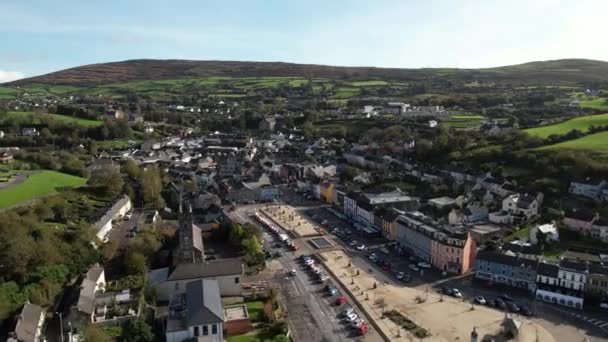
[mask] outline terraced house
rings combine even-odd
[[[474,265],[476,254],[476,244],[469,233],[461,228],[445,227],[436,224],[420,213],[414,212],[398,216],[395,227],[395,236],[398,243],[398,250],[406,254],[414,255],[435,267],[443,272],[455,274],[462,274],[468,272]]]
[[[492,251],[482,251],[477,254],[475,265],[475,278],[486,281],[490,283],[495,283],[523,289],[533,292],[536,290],[537,273],[536,270],[538,262],[534,260],[519,257]]]

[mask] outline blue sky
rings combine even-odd
[[[605,42],[605,16],[608,11],[608,0],[501,0],[367,0],[245,0],[199,1],[123,0],[88,1],[56,0],[0,0],[0,82],[86,64],[142,58],[277,61],[354,66],[403,67],[488,67],[559,58],[584,58],[608,60],[608,46]]]

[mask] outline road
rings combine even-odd
[[[109,241],[117,241],[120,249],[123,249],[127,247],[130,240],[129,232],[135,227],[138,226],[142,212],[139,210],[134,209],[132,212],[132,217],[128,220],[122,220],[114,224],[113,227],[108,236]]]
[[[525,304],[535,312],[535,316],[532,320],[549,330],[556,336],[558,341],[582,341],[585,337],[592,341],[608,341],[608,315],[602,314],[583,312],[553,305],[547,303],[534,301],[529,294],[518,292],[512,289],[487,288],[472,279],[473,275],[459,276],[446,278],[435,270],[424,270],[420,272],[414,272],[409,269],[409,265],[416,262],[410,261],[407,255],[400,255],[387,245],[386,241],[367,237],[354,229],[350,223],[337,217],[330,211],[325,208],[317,208],[304,211],[311,217],[316,217],[318,221],[326,220],[330,229],[337,228],[341,231],[349,233],[340,237],[335,237],[334,241],[343,246],[352,256],[365,257],[374,252],[381,260],[385,260],[389,267],[381,267],[376,263],[373,271],[385,274],[395,280],[395,274],[401,271],[412,275],[412,281],[402,285],[426,290],[439,291],[443,286],[456,287],[462,292],[466,300],[471,300],[475,296],[481,295],[487,298],[495,298],[506,292],[514,298],[518,304]],[[359,251],[348,245],[353,240],[365,244],[367,248],[363,251]]]
[[[287,319],[295,341],[353,341],[357,340],[374,341],[382,341],[380,336],[370,325],[370,331],[364,336],[358,336],[355,331],[342,322],[338,315],[348,306],[337,307],[333,304],[338,296],[329,296],[324,290],[325,284],[320,284],[301,262],[299,256],[303,254],[310,254],[314,252],[307,243],[299,242],[301,247],[298,251],[294,252],[282,246],[278,247],[278,242],[266,229],[262,228],[263,234],[262,238],[264,247],[267,251],[281,251],[282,255],[274,260],[281,265],[281,269],[273,280],[280,288],[281,295],[286,305],[287,311]],[[265,203],[239,207],[230,213],[231,218],[244,223],[260,225],[249,217],[256,211],[266,206]],[[291,277],[288,273],[292,269],[296,269],[296,275]],[[340,291],[340,295],[346,295],[345,291]],[[364,317],[361,313],[357,312],[360,317]],[[338,284],[334,280],[333,285]],[[352,298],[349,303],[353,303]]]

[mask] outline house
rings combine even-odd
[[[445,196],[443,197],[436,198],[430,199],[428,200],[428,204],[440,210],[454,206],[456,203],[455,199]]]
[[[14,160],[13,154],[9,152],[0,152],[0,164],[8,164],[13,162]]]
[[[585,286],[585,296],[591,297],[595,299],[599,299],[604,303],[608,298],[608,266],[600,264],[589,264],[589,271],[587,275],[587,282]]]
[[[130,198],[126,195],[124,195],[119,199],[106,211],[104,215],[95,222],[93,226],[96,231],[96,236],[100,241],[107,242],[109,234],[113,227],[113,221],[123,217],[127,213],[132,209],[132,204]]]
[[[144,214],[144,223],[147,224],[155,224],[161,220],[160,214],[159,214],[158,210],[149,210],[151,211],[146,211]]]
[[[72,308],[73,314],[70,315],[72,321],[95,322],[95,318],[97,307],[96,298],[96,294],[105,292],[106,286],[105,273],[103,268],[98,264],[96,264],[88,270],[81,283],[78,300],[76,306]]]
[[[601,217],[596,221],[594,222],[591,228],[591,235],[590,233],[591,238],[603,241],[604,242],[608,242],[608,220],[602,217]]]
[[[148,273],[148,286],[152,288],[156,288],[157,298],[159,302],[168,301],[175,295],[186,293],[186,284],[192,281],[206,279],[215,279],[218,284],[221,296],[242,296],[242,286],[241,282],[244,272],[243,263],[238,259],[223,259],[196,263],[181,263],[172,268],[167,267],[153,270]]]
[[[586,278],[586,265],[568,260],[561,260],[560,265],[556,265],[545,263],[541,263],[538,268],[537,283],[538,288],[536,292],[537,299],[552,303],[579,309],[583,309],[583,297]]]
[[[543,199],[543,193],[533,194],[523,194],[515,193],[517,194],[512,194],[503,199],[501,212],[489,214],[490,221],[494,223],[509,224],[521,224],[529,221],[534,217],[538,215]]]
[[[227,201],[238,203],[244,203],[254,201],[266,202],[274,200],[278,195],[278,188],[274,185],[271,184],[270,178],[266,174],[262,174],[257,181],[251,182],[241,182],[237,183],[233,186],[225,182],[222,185],[224,196]]]
[[[40,134],[38,130],[34,127],[26,127],[22,129],[22,136],[26,136],[30,137],[37,136]]]
[[[381,228],[382,236],[391,241],[396,241],[396,236],[395,227],[397,219],[403,212],[393,208],[378,207],[374,209],[374,225]]]
[[[9,335],[7,342],[37,342],[41,341],[42,330],[45,318],[45,310],[40,306],[26,302],[23,307],[17,319],[14,330]]]
[[[460,231],[447,234],[437,234],[434,238],[431,245],[432,253],[431,264],[436,268],[445,273],[454,274],[463,274],[469,271],[474,265],[477,247],[475,241],[468,232]]]
[[[590,236],[593,224],[599,219],[599,214],[585,208],[579,209],[573,209],[565,211],[563,220],[562,221],[565,227],[570,230],[578,233],[584,236]]]
[[[170,310],[166,325],[166,342],[178,342],[195,340],[201,342],[220,342],[224,341],[223,337],[224,323],[224,311],[220,295],[219,286],[217,280],[207,279],[202,279],[189,282],[185,285],[186,287],[185,292],[174,296],[169,306]]]
[[[260,121],[258,125],[258,128],[261,130],[267,131],[271,131],[271,132],[275,130],[276,123],[276,119],[272,117],[266,117]]]
[[[537,261],[507,254],[491,251],[480,251],[477,255],[475,265],[475,278],[484,281],[491,283],[495,283],[523,289],[533,292],[536,290],[537,265]]]
[[[530,230],[529,235],[529,239],[531,243],[535,245],[539,243],[538,238],[541,233],[547,243],[555,242],[559,242],[559,233],[557,227],[554,222],[547,224],[537,225]]]
[[[467,205],[464,209],[460,210],[454,208],[448,215],[448,221],[450,225],[458,225],[470,223],[473,223],[487,219],[488,215],[488,210],[486,206],[478,202],[476,202]]]
[[[577,182],[573,181],[570,183],[569,192],[572,194],[581,196],[589,198],[598,201],[602,200],[602,191],[608,187],[608,183],[604,180],[592,181],[588,180],[584,182]]]
[[[127,120],[129,117],[129,115],[124,111],[120,109],[110,109],[106,111],[105,116],[109,119],[116,119]]]

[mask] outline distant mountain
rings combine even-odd
[[[88,65],[72,68],[8,83],[10,85],[49,84],[76,85],[86,86],[135,81],[191,78],[217,76],[232,77],[300,77],[346,79],[420,80],[436,78],[517,83],[541,82],[546,83],[563,83],[601,81],[608,79],[608,62],[582,59],[567,59],[535,62],[503,67],[478,69],[434,68],[410,69],[363,67],[348,67],[270,62],[212,61],[177,60],[159,60],[141,59]]]

